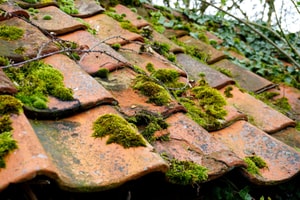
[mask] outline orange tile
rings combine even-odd
[[[71,14],[72,16],[77,17],[89,17],[96,14],[104,11],[105,10],[98,2],[89,0],[74,0],[75,7],[78,11],[78,14]]]
[[[288,145],[298,150],[299,152],[300,146],[300,131],[299,131],[294,128],[290,128],[290,127],[278,132],[272,134],[272,136]]]
[[[13,94],[17,93],[17,90],[13,83],[11,81],[6,75],[0,67],[0,94]]]
[[[269,135],[252,125],[244,121],[239,121],[228,127],[219,131],[213,132],[211,133],[215,139],[224,144],[229,148],[239,157],[243,159],[247,156],[251,156],[256,155],[260,157],[267,163],[267,167],[259,170],[261,175],[254,175],[249,173],[245,170],[242,170],[244,174],[248,177],[250,181],[256,184],[262,184],[267,185],[279,183],[287,180],[299,173],[300,167],[300,154],[292,148]]]
[[[4,2],[0,4],[0,9],[5,11],[11,14],[5,16],[1,14],[0,17],[0,21],[10,18],[14,15],[15,15],[29,19],[30,16],[29,15],[27,11],[21,8],[17,5],[8,3],[9,2]]]

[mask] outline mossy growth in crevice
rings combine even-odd
[[[232,86],[228,86],[227,88],[226,86],[224,93],[227,98],[232,98],[233,96],[234,95],[230,92],[234,89],[233,88]]]
[[[247,168],[245,169],[251,174],[256,175],[260,175],[260,171],[259,170],[263,168],[267,167],[267,165],[265,161],[260,157],[256,155],[252,156],[248,156],[244,158],[244,160],[247,164]]]
[[[164,87],[160,85],[153,79],[145,75],[141,74],[137,75],[133,82],[133,87],[134,89],[139,91],[144,95],[148,97],[149,97],[148,102],[154,103],[154,104],[159,106],[166,105],[171,102],[171,96],[169,92]]]
[[[226,101],[219,91],[209,86],[205,81],[203,82],[199,81],[202,83],[198,86],[194,87],[191,91],[191,97],[180,97],[179,100],[182,105],[188,110],[187,115],[191,118],[201,126],[207,130],[211,131],[216,130],[222,127],[222,122],[227,114],[227,111],[223,108],[227,104]]]
[[[129,20],[125,20],[126,14],[119,14],[114,11],[116,10],[110,9],[106,11],[105,10],[105,14],[119,22],[121,27],[124,29],[131,31],[129,32],[139,33],[140,33],[140,32],[137,27],[134,26]]]
[[[9,78],[16,84],[18,91],[16,97],[22,101],[26,106],[35,108],[40,109],[46,109],[47,107],[48,95],[51,95],[63,101],[73,100],[73,91],[69,88],[65,88],[63,81],[64,78],[61,72],[51,66],[40,61],[35,61],[26,64],[19,68],[7,68],[3,70]]]
[[[5,168],[6,166],[4,159],[5,156],[18,147],[16,142],[12,137],[11,131],[13,130],[11,118],[10,120],[10,114],[18,114],[23,111],[22,110],[22,103],[17,99],[12,96],[8,95],[0,95],[0,168]]]
[[[166,155],[162,154],[161,156],[168,162],[170,166],[168,170],[165,175],[166,175],[167,180],[171,183],[181,185],[197,185],[204,182],[208,179],[208,169],[205,167],[191,161],[182,161],[175,159],[171,159]]]
[[[10,64],[10,60],[8,58],[1,56],[0,57],[0,66],[6,66]]]
[[[24,34],[24,30],[15,26],[1,25],[0,26],[0,39],[10,41],[14,40],[18,40],[18,39],[22,38],[23,34]]]
[[[174,53],[170,52],[170,45],[166,43],[162,43],[157,41],[154,41],[151,45],[152,49],[154,50],[161,55],[162,55],[168,59],[168,60],[172,62],[176,62],[176,55],[175,57]]]
[[[60,9],[61,10],[66,13],[69,14],[78,14],[79,12],[75,5],[75,4],[74,0],[58,0],[57,2]]]
[[[123,118],[120,116],[116,114],[105,114],[101,116],[93,123],[93,131],[94,131],[92,135],[94,137],[98,137],[102,138],[106,136],[109,136],[107,142],[106,141],[107,144],[116,143],[126,148],[143,146],[147,146],[145,141],[141,135],[137,134],[137,130],[128,122]]]
[[[109,75],[109,70],[106,68],[102,68],[100,69],[96,72],[95,76],[103,79],[107,79]]]
[[[151,143],[157,140],[162,140],[164,141],[169,140],[169,134],[164,134],[166,135],[156,137],[155,135],[154,135],[156,131],[167,129],[168,125],[162,117],[163,116],[157,115],[159,114],[150,113],[146,111],[142,111],[129,118],[128,116],[127,121],[131,123],[132,123],[140,129],[141,133],[146,140],[150,143]]]

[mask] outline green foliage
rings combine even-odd
[[[14,97],[10,95],[0,95],[0,115],[4,115],[13,113],[15,114],[19,114],[22,110],[22,104],[19,100]]]
[[[232,98],[233,96],[231,93],[231,92],[233,89],[230,85],[228,88],[227,86],[224,92],[225,96],[228,98]]]
[[[113,44],[111,46],[114,50],[118,51],[121,47],[121,44],[117,43]]]
[[[95,75],[96,76],[102,78],[108,78],[109,72],[110,71],[106,68],[102,68],[100,69],[99,69]]]
[[[58,0],[57,2],[58,4],[60,9],[64,12],[68,14],[77,14],[79,13],[77,8],[75,6],[74,0]]]
[[[65,101],[73,100],[73,93],[71,89],[64,87],[63,79],[63,75],[56,69],[51,66],[40,61],[32,62],[27,64],[20,68],[8,68],[4,69],[7,76],[12,80],[18,84],[18,92],[16,96],[19,99],[26,105],[30,107],[34,107],[40,109],[47,108],[46,104],[48,95],[51,95]]]
[[[7,114],[1,116],[0,114],[0,134],[4,132],[8,132],[12,130],[11,124],[12,126],[12,121],[10,120],[10,116]]]
[[[0,134],[0,168],[5,168],[6,165],[5,164],[4,157],[15,149],[17,149],[18,148],[17,143],[12,137],[11,133],[9,132],[4,132]]]
[[[139,75],[135,77],[133,88],[140,91],[142,94],[150,98],[149,99],[148,101],[153,103],[159,106],[168,104],[171,100],[171,97],[168,91],[163,87],[157,83],[152,79],[151,78],[146,76],[147,75]]]
[[[43,20],[51,20],[52,18],[52,16],[50,15],[44,15],[43,18]]]
[[[164,138],[156,137],[154,135],[156,131],[159,131],[165,129],[169,126],[168,125],[161,116],[151,113],[149,113],[145,111],[138,112],[135,116],[127,118],[127,121],[134,124],[139,127],[142,127],[142,129],[141,133],[147,141],[151,143],[152,142],[158,139],[161,139],[168,140],[168,135],[163,137]]]
[[[23,34],[24,34],[24,30],[15,26],[1,25],[0,26],[0,39],[9,41],[13,40],[17,40],[21,38],[22,38]]]
[[[208,176],[208,169],[202,166],[191,161],[181,161],[174,159],[173,159],[169,161],[170,163],[170,167],[168,171],[166,173],[167,180],[174,184],[185,185],[194,185],[198,184],[207,180]]]
[[[106,136],[110,136],[109,137],[107,141],[107,144],[116,143],[121,145],[125,148],[144,146],[146,146],[146,144],[144,140],[141,135],[137,134],[136,131],[126,120],[119,116],[115,114],[107,114],[100,116],[93,124],[93,131],[94,131],[92,135],[94,137],[98,137],[102,138]]]
[[[128,20],[120,22],[121,27],[124,29],[131,31],[129,32],[139,33],[139,30],[129,21]]]
[[[244,158],[244,160],[247,164],[247,168],[246,170],[250,173],[256,175],[254,174],[260,175],[259,169],[261,169],[265,167],[267,167],[267,165],[265,161],[260,157],[255,155],[256,156],[249,156]]]
[[[0,57],[0,66],[6,66],[10,64],[10,60],[8,58],[1,56]]]

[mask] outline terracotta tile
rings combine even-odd
[[[153,64],[155,69],[174,69],[178,71],[181,75],[182,76],[186,77],[186,73],[178,67],[169,61],[161,55],[157,53],[153,50],[151,52],[139,53],[140,52],[141,44],[133,43],[132,43],[122,46],[120,53],[128,60],[129,60],[132,65],[136,65],[143,69],[143,70],[147,72],[146,67],[147,63],[151,63]]]
[[[162,43],[168,44],[170,47],[170,52],[177,53],[183,53],[184,51],[184,49],[178,45],[177,45],[173,42],[163,35],[154,30],[153,33],[153,41],[156,41]]]
[[[210,40],[215,40],[217,43],[218,44],[224,43],[222,42],[224,41],[212,33],[208,31],[206,31],[205,34],[208,38]]]
[[[249,174],[246,170],[242,170],[245,175],[253,182],[256,184],[264,184],[266,185],[279,183],[287,180],[299,173],[300,167],[300,154],[289,146],[281,142],[252,125],[244,121],[238,121],[229,127],[216,132],[211,133],[218,141],[223,143],[227,145],[235,154],[241,158],[245,158],[247,156],[251,156],[256,155],[262,158],[267,163],[267,167],[259,170],[261,175],[255,175]]]
[[[0,5],[0,9],[7,12],[8,13],[4,16],[5,15],[0,15],[0,21],[10,18],[14,16],[18,16],[23,17],[29,19],[30,16],[29,15],[26,11],[26,10],[23,9],[16,5],[11,2],[8,1],[8,2],[1,3]]]
[[[64,55],[58,54],[50,57],[47,57],[44,61],[60,71],[64,76],[64,82],[65,86],[72,89],[74,93],[74,97],[76,101],[78,101],[80,105],[80,109],[87,109],[95,106],[101,104],[116,104],[115,100],[111,94],[94,79],[80,68],[74,61],[70,59]],[[54,110],[60,106],[64,107],[65,105],[60,102],[59,105],[53,102],[52,103],[53,107],[52,108]],[[69,105],[71,108],[70,109],[74,109],[72,100]],[[51,107],[49,111],[51,112]],[[69,108],[64,108],[65,110]]]
[[[178,30],[170,29],[166,29],[163,34],[164,35],[168,38],[176,37],[177,38],[187,35],[189,35],[189,32],[188,32],[184,30]]]
[[[173,115],[166,119],[166,122],[169,124],[168,131],[170,134],[170,141],[162,141],[164,142],[156,141],[154,145],[157,152],[161,153],[165,153],[171,158],[175,158],[179,160],[183,160],[192,161],[207,168],[208,168],[209,180],[218,177],[231,170],[232,168],[245,165],[245,163],[238,157],[227,147],[222,143],[213,138],[208,132],[182,113],[178,113]]]
[[[123,5],[119,4],[118,5],[114,7],[114,8],[119,15],[123,14],[127,15],[123,18],[126,20],[130,21],[132,24],[133,25],[138,28],[141,28],[146,26],[150,24],[140,16],[135,12],[134,12],[130,9]]]
[[[184,36],[177,39],[182,42],[183,42],[188,45],[196,47],[198,50],[207,53],[209,56],[210,54],[210,58],[207,61],[208,64],[212,64],[216,62],[225,58],[226,58],[226,55],[222,52],[205,43],[190,36]]]
[[[118,22],[105,14],[100,14],[87,18],[83,19],[92,26],[91,27],[97,31],[96,37],[97,37],[102,41],[106,40],[104,41],[108,44],[116,44],[114,43],[124,44],[128,43],[130,41],[144,41],[143,37],[138,34],[129,31],[122,28]]]
[[[56,178],[56,169],[53,165],[49,156],[42,146],[30,124],[24,114],[18,115],[11,115],[13,131],[12,130],[13,137],[17,142],[18,148],[9,154],[5,158],[6,168],[0,168],[0,191],[6,188],[9,184],[22,182],[27,181],[33,178],[38,175],[44,175],[48,176],[52,178]]]
[[[70,32],[80,29],[84,29],[87,27],[81,23],[62,11],[58,8],[54,6],[50,6],[48,7],[40,8],[38,13],[31,19],[33,23],[48,31],[48,32],[52,32],[58,35],[64,34]],[[52,16],[52,19],[48,20],[42,18],[46,15]]]
[[[298,131],[294,128],[287,128],[283,130],[272,134],[272,136],[288,145],[295,148],[299,151],[300,147],[300,131]]]
[[[52,52],[58,50],[58,47],[51,43],[50,39],[46,37],[43,33],[33,26],[21,19],[15,17],[4,21],[0,21],[0,25],[16,26],[24,30],[23,37],[17,40],[13,40],[9,41],[0,39],[0,56],[6,57],[17,62],[22,61],[26,58],[31,58],[35,57],[41,49],[41,55]],[[25,51],[21,54],[16,53],[15,50],[21,49]]]
[[[56,0],[39,1],[38,1],[34,3],[28,3],[24,1],[20,0],[12,0],[16,3],[21,7],[24,8],[30,8],[30,7],[34,8],[38,8],[50,6],[57,6],[58,8],[58,5],[56,1]]]
[[[270,107],[261,101],[257,99],[249,94],[245,92],[241,92],[236,86],[232,86],[233,90],[230,93],[234,96],[226,99],[228,104],[229,105],[234,106],[238,110],[243,113],[247,115],[249,120],[262,130],[268,133],[273,133],[281,130],[287,127],[291,126],[295,126],[295,122],[291,119]],[[224,88],[220,91],[224,92]]]
[[[235,82],[230,78],[216,70],[212,68],[208,65],[202,63],[196,60],[190,56],[185,54],[176,54],[178,64],[180,64],[187,72],[190,78],[196,81],[200,80],[201,79],[199,75],[200,73],[204,73],[205,74],[205,78],[209,85],[212,87],[219,89],[229,84],[231,84]]]
[[[78,11],[78,14],[71,14],[72,16],[77,17],[89,17],[96,14],[104,11],[105,10],[97,1],[91,0],[74,0],[75,7]]]
[[[186,112],[185,108],[179,104],[174,100],[167,105],[163,106],[158,106],[151,103],[147,103],[148,98],[132,88],[132,80],[136,77],[136,73],[131,70],[132,69],[126,68],[122,68],[124,69],[117,70],[110,74],[107,80],[96,78],[107,90],[109,90],[119,103],[120,111],[128,116],[132,116],[141,111],[146,110],[153,113],[158,113],[165,117],[177,112]]]
[[[6,75],[0,67],[0,94],[13,94],[17,93],[17,90],[13,83],[11,81]]]
[[[60,186],[64,189],[75,191],[83,191],[88,192],[106,190],[117,187],[126,182],[156,171],[161,172],[165,172],[168,166],[165,162],[158,154],[154,153],[153,148],[148,143],[147,147],[138,147],[124,148],[120,145],[114,143],[110,144],[106,144],[107,138],[100,139],[92,137],[92,129],[93,123],[100,115],[111,113],[118,114],[115,109],[109,106],[100,106],[81,113],[68,118],[53,121],[47,120],[40,121],[34,120],[30,121],[41,143],[56,167],[58,176],[56,180]]]
[[[229,105],[227,105],[223,108],[227,111],[227,114],[224,119],[223,125],[222,126],[223,128],[229,126],[237,121],[242,120],[247,120],[247,115],[241,112],[233,106]]]
[[[93,35],[88,32],[83,30],[78,31],[59,37],[62,39],[74,42],[80,46],[84,48],[84,50],[90,50],[99,51],[99,52],[80,54],[81,59],[79,63],[82,68],[88,73],[94,75],[100,68],[106,68],[110,71],[113,71],[124,66],[128,66],[129,62],[122,56],[114,50],[109,46],[102,42]]]
[[[278,86],[280,87],[279,88],[275,88],[267,91],[271,92],[275,92],[280,94],[279,95],[274,97],[274,99],[282,98],[283,97],[287,98],[292,110],[290,114],[292,119],[294,119],[298,121],[300,121],[300,92],[298,89],[288,86],[282,84]]]
[[[249,91],[258,93],[269,88],[275,87],[276,85],[252,72],[237,65],[226,59],[224,59],[216,63],[214,63],[214,66],[224,69],[226,69],[230,71],[233,77],[232,78],[243,88]]]

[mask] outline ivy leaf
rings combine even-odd
[[[239,191],[239,196],[244,200],[252,200],[252,198],[250,194],[249,193],[249,189],[250,191],[249,187],[246,186],[246,187]]]

